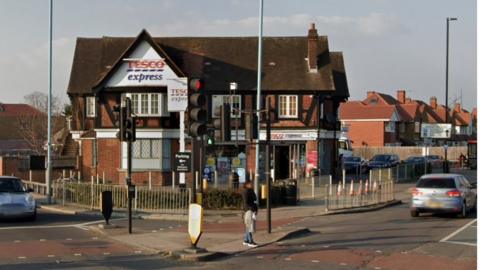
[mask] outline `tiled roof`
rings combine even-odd
[[[230,82],[237,82],[240,90],[252,91],[256,90],[257,64],[257,37],[161,37],[152,39],[172,60],[187,77],[200,77],[206,80],[205,91],[224,91],[228,89]],[[307,60],[307,36],[301,37],[265,37],[263,63],[262,90],[269,91],[335,91],[337,86],[347,88],[346,76],[335,76],[333,69],[340,73],[344,72],[343,57],[340,53],[336,53],[331,57],[328,46],[328,40],[326,36],[318,36],[318,72],[309,72]],[[77,41],[67,94],[91,94],[92,90],[133,43],[136,38],[116,37],[104,37],[100,38],[78,38]],[[341,95],[348,96],[348,89],[338,89]]]
[[[39,111],[35,108],[27,104],[8,104],[0,103],[0,117],[14,117],[18,116],[35,115],[41,113],[40,111]]]
[[[390,119],[395,111],[395,106],[389,106],[379,105],[372,108],[372,106],[363,103],[358,101],[348,101],[340,104],[339,114],[341,120],[364,119]]]

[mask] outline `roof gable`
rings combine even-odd
[[[186,76],[171,59],[168,55],[158,44],[154,42],[152,38],[146,30],[142,31],[126,50],[116,59],[112,66],[107,66],[107,70],[104,74],[93,87],[97,90],[104,87],[111,87],[157,85],[164,85],[165,79],[173,79]]]

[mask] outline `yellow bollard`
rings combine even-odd
[[[202,186],[204,191],[206,191],[208,188],[208,180],[205,178],[204,177],[202,184],[204,185]]]
[[[265,184],[262,184],[261,187],[261,199],[266,199],[267,197],[267,192],[268,194],[267,187]]]
[[[202,193],[200,192],[199,191],[196,195],[196,203],[202,205],[202,198],[203,200],[202,196]]]

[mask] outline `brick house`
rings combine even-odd
[[[113,106],[120,103],[124,96],[131,97],[133,110],[137,117],[137,140],[133,145],[133,182],[142,184],[150,177],[157,185],[170,185],[172,180],[173,155],[179,150],[179,125],[179,112],[169,112],[166,103],[167,79],[186,77],[191,78],[202,78],[205,82],[205,91],[210,122],[214,117],[215,107],[229,101],[232,107],[245,111],[253,110],[256,103],[256,89],[257,37],[151,37],[144,29],[136,38],[116,37],[78,38],[67,92],[71,100],[73,113],[71,136],[78,145],[79,166],[85,180],[98,173],[113,183],[124,183],[126,164],[126,146],[117,139],[118,117],[113,111]],[[287,178],[297,176],[306,166],[306,156],[320,150],[320,164],[327,173],[333,171],[335,155],[336,114],[339,104],[349,97],[342,52],[329,52],[327,37],[318,35],[313,23],[305,37],[264,37],[264,47],[262,89],[262,105],[268,96],[276,111],[272,126],[273,153],[270,160],[277,178]],[[216,169],[223,179],[233,169],[241,171],[247,179],[250,172],[255,170],[255,145],[245,140],[245,115],[231,112],[232,141],[203,147],[203,163]],[[131,61],[138,63],[154,63],[141,68],[131,67]],[[266,136],[263,123],[259,134],[261,139]],[[233,81],[238,88],[232,93],[229,86]],[[187,149],[191,148],[190,138],[186,138]],[[191,181],[192,175],[187,175],[187,181]],[[261,159],[265,159],[261,150]]]
[[[342,125],[348,127],[349,132],[349,136],[352,140],[352,145],[356,147],[365,146],[418,145],[424,145],[424,140],[421,136],[421,127],[423,123],[434,124],[441,123],[445,123],[445,106],[438,104],[436,96],[431,98],[429,104],[419,100],[413,100],[406,96],[406,90],[397,90],[397,95],[396,99],[389,95],[372,91],[367,92],[367,97],[361,101],[351,101],[341,104],[340,109],[340,117]],[[464,144],[474,129],[473,114],[461,108],[461,105],[457,103],[454,109],[449,111],[449,120],[453,125],[454,135],[453,133],[451,144]],[[439,139],[429,140],[429,144],[444,144],[444,140]]]
[[[27,104],[10,104],[0,103],[0,155],[23,155],[38,154],[37,151],[43,149],[44,141],[36,137],[33,131],[35,127],[33,125],[36,119],[45,116],[42,112]],[[24,131],[22,133],[22,126]]]

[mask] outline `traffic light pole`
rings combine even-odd
[[[131,182],[132,162],[132,141],[128,139],[127,144],[127,176],[126,178],[128,194],[128,229],[130,235],[132,232],[132,196],[130,188],[131,186]]]
[[[266,204],[267,208],[267,216],[268,232],[270,235],[271,231],[271,188],[270,165],[270,139],[271,135],[270,112],[270,98],[267,99],[266,110],[266,145],[265,143],[266,149],[266,159],[265,157],[266,162],[265,166],[266,170],[265,175],[266,175],[267,187],[267,200]]]

